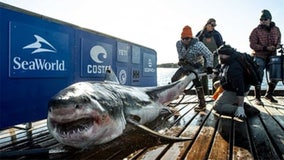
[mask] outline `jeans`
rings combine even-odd
[[[225,115],[232,116],[235,112],[238,106],[234,104],[238,103],[237,102],[237,97],[236,92],[235,92],[224,90],[223,93],[221,93],[215,102],[214,109],[217,113]],[[244,94],[246,95],[249,93],[247,92]]]
[[[268,66],[269,61],[262,58],[256,57],[254,57],[254,61],[259,65],[259,68],[261,72],[261,83],[263,80],[264,72],[265,68],[268,72],[269,70],[269,64]],[[268,78],[268,83],[273,83],[276,87],[277,81],[273,80],[275,81],[273,81]]]

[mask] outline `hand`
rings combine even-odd
[[[276,49],[276,47],[272,45],[270,46],[268,46],[267,49],[269,51],[275,51]]]
[[[180,66],[185,65],[185,60],[183,59],[179,59],[178,65]]]
[[[216,89],[221,86],[220,80],[218,80],[214,82],[213,87]]]
[[[209,73],[208,78],[211,79],[215,78],[215,75],[214,74],[210,74]]]
[[[237,117],[242,118],[246,118],[246,115],[244,111],[244,107],[242,106],[238,106],[236,110],[234,115]]]
[[[213,72],[213,68],[211,67],[207,67],[206,72],[208,74],[212,74]]]

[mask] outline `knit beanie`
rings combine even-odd
[[[192,38],[193,37],[191,27],[187,25],[183,28],[183,30],[181,34],[181,38],[188,38],[186,37]]]
[[[268,10],[264,9],[263,11],[262,9],[260,20],[269,19],[271,20],[272,19],[272,15],[271,14]]]
[[[217,24],[216,23],[216,20],[213,18],[211,18],[207,21],[206,25],[209,24],[211,24],[214,28]]]
[[[235,51],[236,50],[229,45],[224,45],[226,44],[222,45],[217,49],[217,53],[219,54],[230,55],[234,53]]]

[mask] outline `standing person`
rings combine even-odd
[[[219,57],[219,61],[221,64],[220,74],[219,75],[220,81],[216,81],[214,84],[214,88],[220,84],[224,91],[218,97],[215,102],[214,109],[217,113],[231,116],[233,115],[240,118],[245,118],[252,115],[258,114],[260,112],[256,108],[252,107],[244,102],[244,98],[248,93],[250,88],[250,84],[246,83],[244,75],[244,69],[241,64],[237,59],[237,51],[229,45],[222,45],[217,51]]]
[[[215,31],[216,24],[217,26],[216,21],[214,18],[210,18],[205,25],[203,29],[204,30],[199,31],[196,36],[200,41],[204,43],[207,48],[214,54],[213,57],[213,67],[215,68],[218,64],[218,55],[213,52],[218,48],[224,43],[221,35],[216,29]],[[204,76],[203,76],[201,81],[204,89],[205,94],[209,94],[208,83],[208,77]],[[212,80],[213,83],[218,80],[215,76]],[[212,89],[212,90],[214,94],[215,90],[213,86]]]
[[[213,63],[212,64],[213,58],[212,54],[210,51],[205,45],[196,38],[193,38],[191,27],[187,25],[183,29],[182,33],[181,34],[181,40],[176,41],[176,46],[178,54],[179,62],[177,63],[181,66],[180,67],[176,72],[171,79],[172,83],[180,79],[187,74],[191,73],[189,72],[194,72],[199,73],[203,71],[204,65],[204,56],[207,62],[207,73],[212,75],[212,71]],[[206,108],[204,93],[203,88],[200,82],[198,77],[196,77],[193,81],[199,101],[199,106],[195,108],[195,111],[204,111]]]
[[[260,24],[255,28],[254,28],[249,37],[250,45],[251,49],[253,49],[253,51],[254,59],[259,66],[262,72],[261,78],[262,77],[263,78],[264,71],[264,69],[269,70],[268,62],[269,62],[270,57],[276,55],[276,49],[280,48],[281,39],[281,35],[280,30],[275,24],[276,23],[272,22],[272,18],[271,14],[268,10],[264,9],[261,13],[260,20]],[[277,81],[269,80],[268,84],[268,88],[264,97],[268,100],[273,103],[277,103],[278,101],[274,99],[273,94],[275,88],[277,84]],[[258,105],[263,105],[262,101],[261,100],[261,87],[259,86],[260,87],[255,87],[255,103]],[[262,82],[263,79],[262,78],[261,81]]]

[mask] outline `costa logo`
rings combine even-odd
[[[101,46],[97,45],[93,47],[92,47],[90,51],[90,55],[93,61],[95,61],[97,63],[103,63],[104,61],[107,57],[107,51]]]
[[[94,45],[90,50],[90,55],[91,59],[96,63],[94,64],[88,64],[87,67],[87,73],[90,74],[101,74],[105,73],[106,69],[111,66],[110,65],[106,65],[104,64],[107,58],[107,54],[108,56],[106,49],[102,46],[98,45]]]

